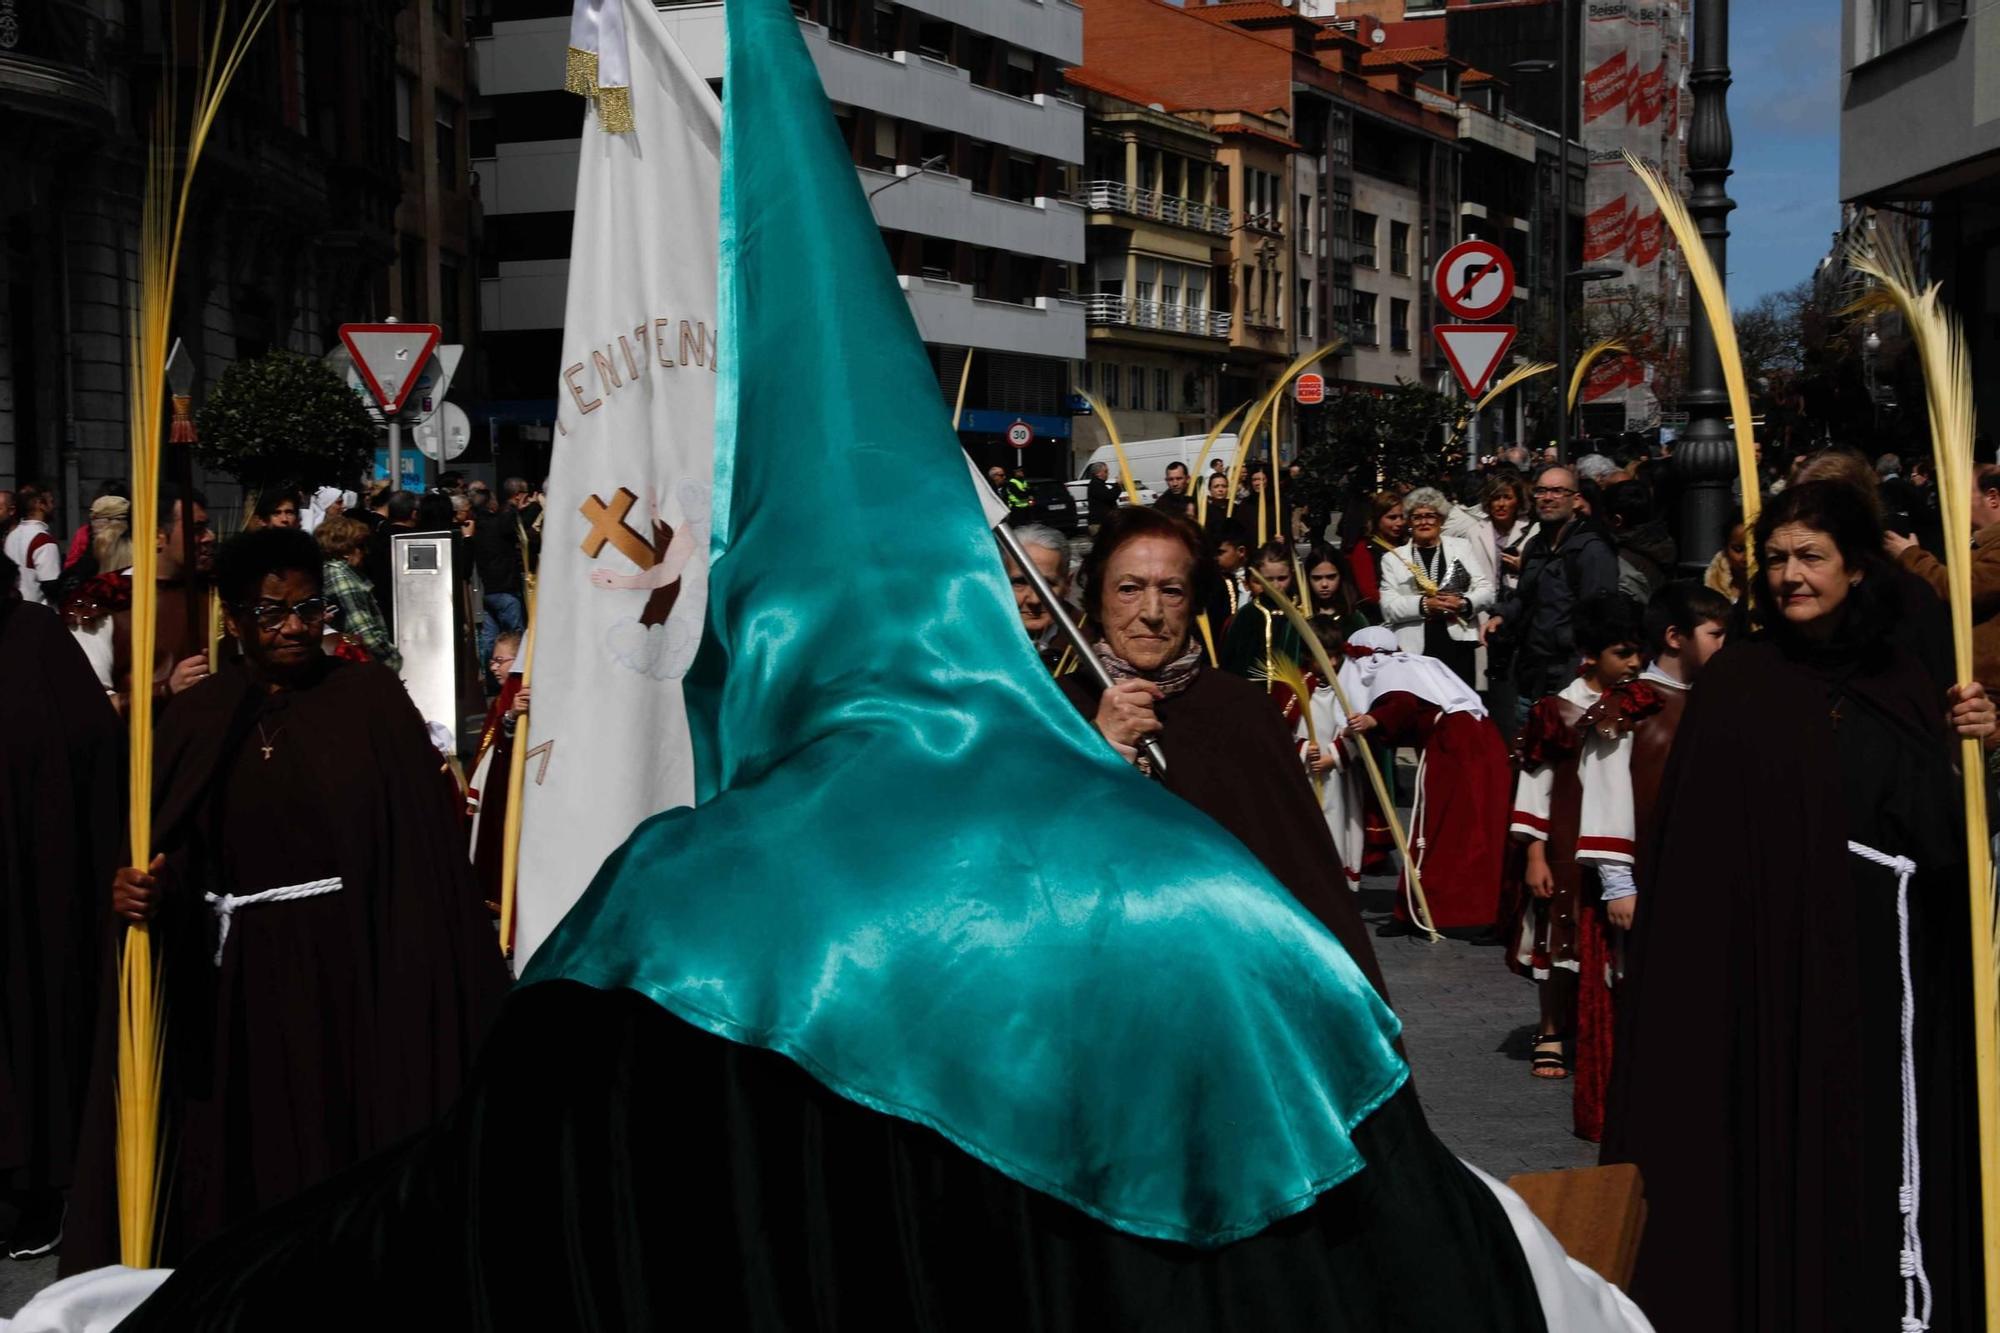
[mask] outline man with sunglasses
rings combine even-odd
[[[235,537],[218,552],[214,573],[229,633],[242,651],[163,716],[156,743],[151,864],[119,870],[111,887],[113,913],[127,922],[150,922],[168,992],[162,1177],[171,1181],[161,1231],[167,1264],[219,1231],[292,1196],[430,1123],[450,1102],[507,984],[501,953],[467,860],[457,790],[399,680],[385,666],[328,657],[321,643],[330,618],[318,543],[298,529],[264,529]],[[64,1252],[64,1271],[80,1271],[117,1258],[111,1087],[108,1076],[94,1084]]]
[[[1489,639],[1500,633],[1515,645],[1514,676],[1519,691],[1514,719],[1500,719],[1513,732],[1526,724],[1528,713],[1539,699],[1563,688],[1575,677],[1580,660],[1573,632],[1575,610],[1592,597],[1616,592],[1620,566],[1614,545],[1583,504],[1578,478],[1572,468],[1552,463],[1537,473],[1531,493],[1541,527],[1523,550],[1519,584],[1500,600],[1482,632]]]

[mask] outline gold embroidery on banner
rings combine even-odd
[[[632,132],[635,128],[629,87],[599,86],[596,100],[601,130],[606,133],[623,134]]]
[[[597,82],[598,70],[598,58],[597,53],[569,46],[566,56],[565,91],[588,98],[595,98],[599,91]]]

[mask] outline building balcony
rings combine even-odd
[[[1231,210],[1184,199],[1151,189],[1134,189],[1121,181],[1086,181],[1080,188],[1079,201],[1086,209],[1098,212],[1113,212],[1184,227],[1211,234],[1225,236],[1232,231],[1233,215]]]
[[[1201,337],[1228,338],[1233,317],[1227,312],[1198,309],[1155,301],[1142,301],[1113,294],[1094,294],[1084,299],[1088,322],[1093,327],[1110,326],[1188,334]]]
[[[1083,303],[1058,297],[1037,297],[1021,303],[978,297],[970,285],[952,281],[947,276],[928,274],[898,276],[921,336],[928,343],[1078,360],[1084,358],[1086,329]]]
[[[44,0],[17,14],[14,4],[0,4],[0,104],[62,122],[108,129],[113,115],[105,68],[106,24],[89,7],[74,0]]]
[[[974,245],[1067,262],[1080,261],[1085,255],[1084,214],[1080,206],[1065,200],[1042,198],[1020,201],[974,192],[970,181],[941,171],[916,172],[905,166],[895,175],[864,168],[858,171],[878,224],[884,229],[945,238]]]

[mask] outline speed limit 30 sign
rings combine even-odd
[[[1007,428],[1006,436],[1008,443],[1016,449],[1024,449],[1034,441],[1035,435],[1031,426],[1025,421],[1017,420]]]
[[[1434,293],[1444,309],[1462,321],[1483,321],[1501,313],[1513,299],[1515,279],[1512,263],[1504,251],[1493,242],[1471,239],[1454,246],[1439,259],[1433,274]]]

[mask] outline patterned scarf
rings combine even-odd
[[[1152,674],[1141,672],[1116,654],[1101,638],[1095,645],[1096,654],[1115,683],[1137,678],[1144,678],[1159,687],[1165,697],[1172,697],[1186,690],[1195,680],[1201,668],[1203,653],[1200,644],[1190,641],[1187,651]]]

